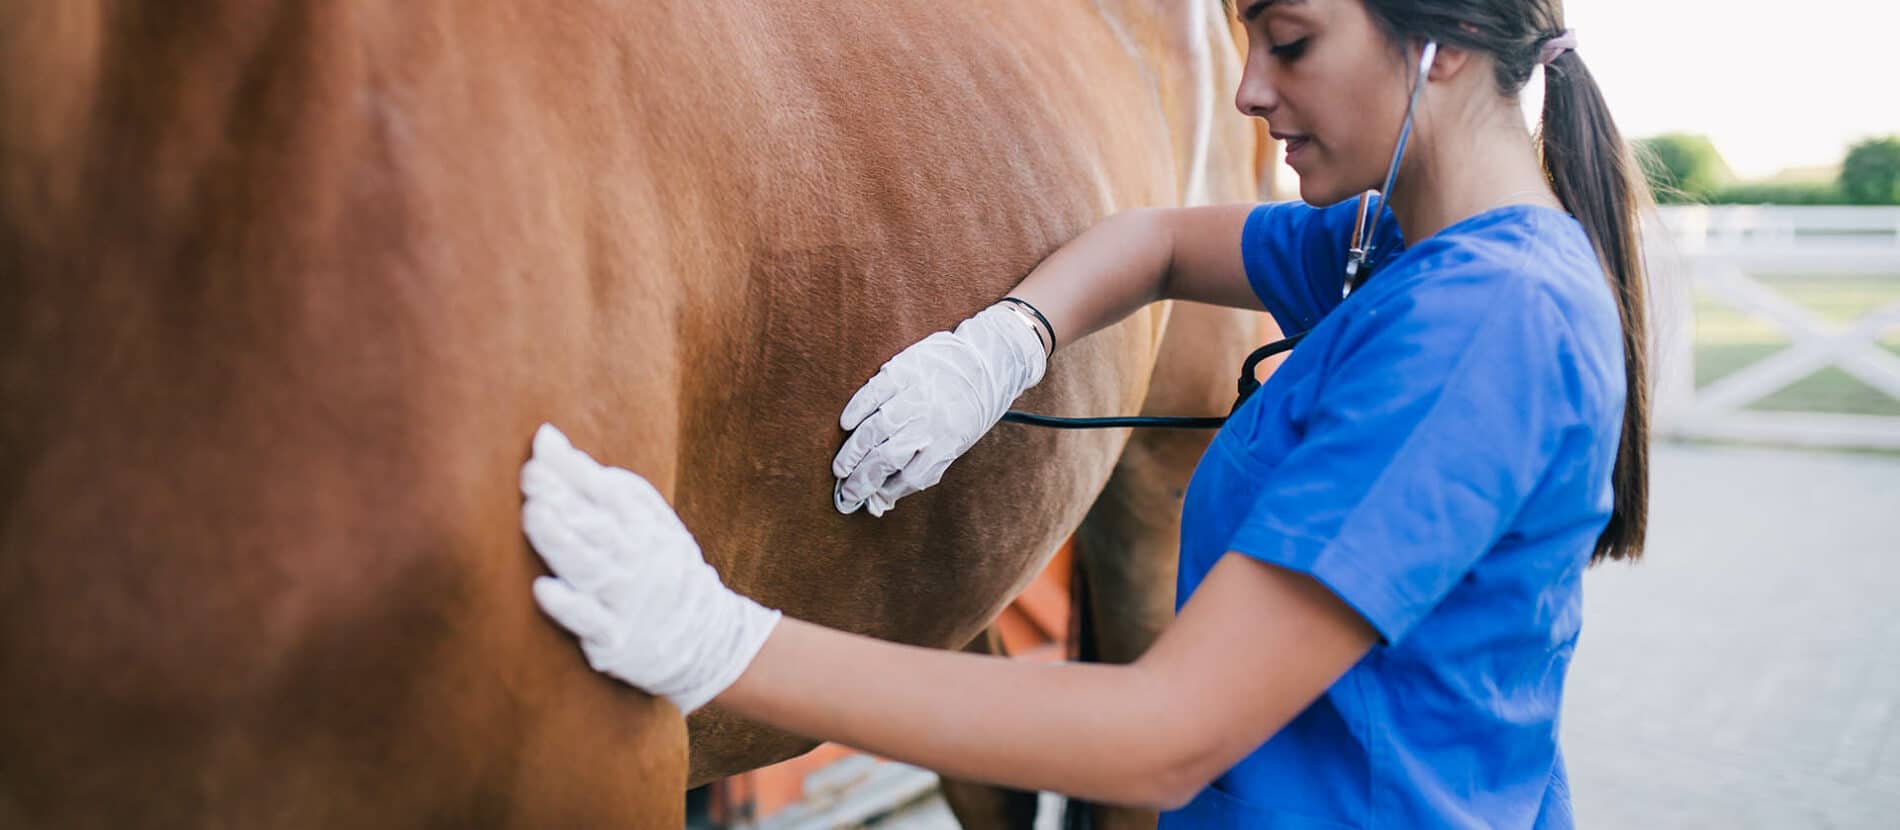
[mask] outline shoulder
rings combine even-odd
[[[1550,209],[1521,207],[1487,213],[1458,224],[1407,249],[1388,266],[1391,272],[1377,277],[1393,284],[1372,298],[1396,311],[1479,320],[1504,315],[1555,316],[1568,324],[1566,328],[1617,330],[1620,325],[1609,283],[1582,227],[1570,216]]]
[[[1320,208],[1297,201],[1260,204],[1251,210],[1243,226],[1242,239],[1243,256],[1251,273],[1269,270],[1297,271],[1313,265],[1309,260],[1312,254],[1332,246],[1331,240],[1343,233],[1350,234],[1350,228],[1341,231],[1342,214],[1339,206]]]
[[[1264,203],[1255,206],[1249,214],[1246,225],[1246,235],[1251,241],[1268,243],[1317,242],[1331,246],[1336,241],[1349,239],[1358,226],[1362,198],[1354,197],[1328,206],[1315,206],[1299,200]],[[1380,212],[1375,243],[1381,248],[1397,249],[1403,247],[1397,232],[1397,222],[1379,198],[1370,196],[1365,208]],[[1345,252],[1342,247],[1337,253],[1343,256]]]
[[[1392,261],[1353,300],[1364,301],[1346,320],[1340,343],[1347,348],[1374,346],[1388,354],[1395,348],[1432,355],[1439,360],[1481,368],[1518,364],[1527,371],[1538,371],[1538,364],[1561,371],[1575,396],[1605,402],[1616,397],[1623,384],[1621,321],[1608,281],[1581,226],[1561,212],[1538,208],[1496,212],[1467,221],[1414,245]]]

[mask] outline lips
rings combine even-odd
[[[1282,140],[1285,144],[1285,156],[1287,163],[1291,164],[1299,154],[1311,144],[1311,138],[1306,136],[1293,134],[1272,133],[1273,137]]]

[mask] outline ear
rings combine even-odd
[[[1457,77],[1473,62],[1474,55],[1468,50],[1445,45],[1441,42],[1427,77],[1428,81],[1441,83]]]

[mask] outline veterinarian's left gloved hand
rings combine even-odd
[[[534,436],[532,457],[521,470],[524,533],[554,575],[535,580],[534,596],[545,613],[577,636],[592,667],[673,702],[684,715],[711,700],[737,680],[765,642],[781,615],[726,588],[668,502],[648,481],[630,470],[600,465],[551,425],[542,425]]]
[[[938,484],[949,466],[997,424],[1015,399],[1040,381],[1048,367],[1044,344],[1031,322],[1000,301],[960,323],[954,330],[934,333],[893,356],[846,404],[839,425],[851,433],[833,459],[832,471],[838,482],[834,490],[834,506],[846,515],[862,507],[881,517],[899,499]]]

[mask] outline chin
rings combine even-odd
[[[1299,189],[1301,200],[1314,207],[1327,207],[1357,196],[1360,191],[1351,189],[1336,181],[1329,181],[1319,176],[1302,176],[1299,181]]]

